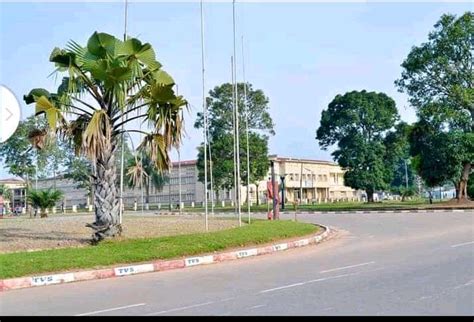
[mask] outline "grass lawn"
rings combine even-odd
[[[24,252],[0,254],[0,279],[79,269],[99,268],[110,265],[131,263],[163,259],[168,259],[223,250],[227,248],[240,247],[267,243],[282,239],[306,235],[317,232],[318,228],[311,224],[283,220],[277,221],[254,220],[250,225],[246,225],[240,228],[235,228],[208,233],[201,233],[157,238],[135,239],[120,241],[107,241],[96,246],[56,249],[32,252]]]

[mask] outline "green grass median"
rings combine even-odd
[[[98,268],[113,265],[174,258],[224,250],[228,248],[241,247],[268,243],[283,239],[311,234],[318,232],[318,227],[311,224],[290,221],[286,220],[272,221],[255,220],[250,224],[239,228],[235,228],[208,233],[203,233],[155,238],[135,239],[116,241],[107,241],[95,246],[89,246],[77,248],[67,248],[28,252],[24,252],[0,254],[0,279],[17,277],[79,269],[85,269]]]
[[[420,199],[414,199],[416,200],[396,201],[381,201],[372,203],[360,202],[342,202],[306,204],[298,205],[297,211],[346,211],[369,210],[400,210],[419,209],[430,208],[436,206],[443,206],[446,200],[442,202],[438,200],[433,200],[433,204],[429,204],[428,200]],[[258,206],[255,205],[251,207],[251,212],[266,212],[272,208],[272,205],[263,204]],[[215,212],[233,212],[235,208],[230,206],[222,207],[219,205],[215,208]],[[285,209],[281,212],[290,213],[294,212],[294,207],[292,203],[285,203]],[[193,208],[185,208],[184,211],[189,213],[198,212],[203,212],[205,208],[199,207]],[[243,205],[242,209],[246,210],[248,205]],[[452,204],[450,207],[454,207]]]

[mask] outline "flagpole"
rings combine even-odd
[[[242,35],[242,64],[243,70],[244,92],[244,102],[246,121],[246,142],[247,172],[247,186],[246,193],[247,201],[248,221],[250,225],[250,194],[249,190],[250,186],[250,163],[249,158],[250,160],[249,147],[249,129],[248,125],[249,121],[249,110],[247,102],[247,85],[245,75],[245,67],[244,42],[244,38]]]
[[[237,217],[238,216],[237,209],[237,183],[236,160],[236,149],[235,126],[235,105],[236,105],[235,101],[234,70],[234,58],[235,57],[231,56],[231,72],[232,94],[232,126],[233,136],[232,134],[233,140],[233,159],[234,191],[233,197],[234,205],[234,213]]]
[[[209,163],[210,185],[211,205],[211,214],[213,217],[214,213],[214,199],[213,180],[213,168],[212,159],[211,148],[211,144],[209,140],[209,129],[207,129],[208,148],[209,150]]]
[[[121,138],[121,154],[120,177],[120,192],[119,215],[119,224],[121,225],[123,221],[123,215],[124,205],[123,200],[123,196],[124,166],[124,114],[122,110],[121,117],[122,129]],[[127,33],[127,28],[128,6],[128,2],[129,1],[125,0],[125,4],[124,25],[124,41],[126,41]]]
[[[237,193],[236,191],[237,199],[237,205],[239,220],[239,226],[243,225],[242,224],[241,215],[241,192],[240,185],[241,187],[240,174],[240,149],[239,136],[240,132],[239,125],[239,116],[238,103],[239,99],[238,94],[237,71],[236,66],[236,41],[235,36],[236,38],[235,10],[235,0],[233,0],[233,40],[234,66],[235,92],[235,126],[236,148],[236,174],[237,180],[236,185]]]
[[[208,230],[208,185],[207,170],[208,172],[207,165],[207,109],[205,95],[205,75],[204,52],[204,37],[203,14],[203,1],[201,0],[200,3],[201,25],[201,51],[202,77],[202,83],[203,115],[204,127],[203,131],[204,141],[204,176],[205,204],[205,228],[207,232]]]
[[[179,213],[181,216],[182,212],[182,206],[181,208],[182,202],[181,181],[181,166],[180,151],[180,147],[179,145],[177,149],[178,159],[178,181],[179,199]],[[176,85],[176,96],[180,95],[178,93],[179,91],[178,84],[174,84]]]

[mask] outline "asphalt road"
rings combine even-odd
[[[334,238],[321,244],[264,256],[187,269],[100,280],[9,291],[0,293],[0,315],[92,315],[264,315],[474,315],[474,211],[461,213],[424,213],[299,215],[298,220],[326,224],[339,230]]]

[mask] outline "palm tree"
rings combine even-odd
[[[8,213],[8,209],[6,205],[9,205],[12,198],[11,190],[6,186],[7,185],[2,184],[0,186],[0,199],[2,199],[2,204],[0,208],[0,215],[3,215],[3,210],[2,208],[6,209]]]
[[[145,154],[141,160],[139,157],[134,157],[129,159],[127,165],[127,172],[126,174],[128,186],[131,188],[142,188],[142,183],[145,190],[145,203],[149,205],[150,199],[150,190],[153,185],[157,190],[161,190],[165,184],[169,181],[169,177],[163,174],[163,172],[156,169],[153,164],[152,160],[147,156]]]
[[[47,190],[34,190],[29,193],[28,198],[29,202],[31,203],[33,207],[40,209],[40,214],[41,218],[47,217],[47,209],[54,207],[58,201],[62,199],[63,195],[61,191],[50,188]]]
[[[168,151],[179,146],[183,129],[183,123],[180,111],[188,104],[182,96],[177,96],[173,90],[174,80],[161,68],[161,64],[156,60],[154,50],[149,43],[142,44],[138,39],[132,38],[122,41],[109,34],[95,32],[84,47],[71,40],[65,49],[54,48],[49,60],[57,65],[56,72],[67,72],[68,76],[64,77],[56,93],[50,93],[44,89],[34,89],[23,98],[27,104],[36,103],[36,115],[44,115],[49,123],[48,128],[37,131],[31,137],[36,147],[41,148],[42,142],[47,136],[60,135],[73,143],[76,155],[84,155],[91,161],[94,196],[95,222],[87,225],[94,230],[92,242],[97,242],[105,238],[120,235],[122,228],[119,222],[119,209],[118,188],[116,182],[116,164],[114,154],[119,148],[120,138],[127,132],[143,133],[143,139],[138,148],[139,152],[149,156],[157,169],[168,169],[170,162]],[[141,131],[129,127],[134,120],[146,122],[151,131]]]

